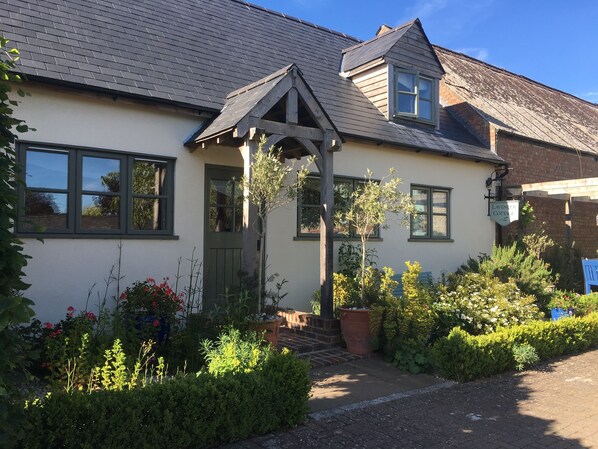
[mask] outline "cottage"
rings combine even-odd
[[[331,216],[332,199],[341,208],[368,168],[380,177],[394,166],[419,207],[408,230],[393,224],[375,237],[379,266],[389,265],[401,271],[405,260],[417,260],[437,277],[443,270],[453,270],[469,256],[489,251],[494,239],[494,224],[488,217],[484,181],[504,165],[504,159],[452,117],[439,101],[444,70],[418,19],[392,30],[382,26],[377,36],[367,42],[238,0],[166,3],[160,0],[97,2],[75,0],[11,2],[2,0],[1,30],[21,52],[26,91],[32,95],[22,100],[17,115],[37,130],[20,136],[18,153],[26,172],[26,186],[20,191],[22,219],[16,229],[32,259],[26,269],[30,297],[35,300],[39,317],[50,320],[62,317],[67,306],[84,307],[91,287],[90,302],[94,304],[112,266],[118,265],[121,287],[147,277],[174,276],[180,257],[184,265],[194,249],[203,264],[204,303],[215,303],[227,287],[236,285],[239,269],[251,269],[258,246],[251,228],[252,210],[231,180],[249,171],[249,161],[261,135],[283,150],[286,159],[317,155],[313,173],[296,204],[272,214],[267,249],[269,269],[289,281],[284,306],[307,311],[312,293],[321,288],[325,302],[331,293],[329,279],[340,240],[356,238],[334,234]],[[117,281],[108,286],[113,295]]]

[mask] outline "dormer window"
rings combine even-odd
[[[418,72],[412,72],[395,69],[395,86],[396,90],[395,101],[395,116],[400,117],[409,117],[432,123],[436,122],[436,79],[421,76]]]

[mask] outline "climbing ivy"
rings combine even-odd
[[[28,346],[20,337],[17,326],[29,322],[33,315],[32,301],[22,296],[21,292],[29,287],[22,281],[23,269],[27,262],[27,257],[23,253],[22,243],[14,234],[18,198],[16,186],[20,179],[14,146],[16,136],[14,132],[24,133],[30,130],[23,121],[13,117],[13,109],[19,103],[10,97],[13,85],[22,80],[16,72],[19,51],[6,47],[9,41],[0,34],[0,446],[5,447],[10,445],[10,429],[14,427],[16,416],[15,411],[11,409],[11,396],[16,392],[17,386],[27,374]],[[16,92],[21,97],[25,95],[20,89]]]

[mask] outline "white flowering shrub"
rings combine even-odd
[[[531,295],[526,295],[521,292],[513,280],[502,282],[496,277],[470,272],[461,275],[457,275],[451,284],[454,288],[441,287],[439,297],[434,307],[439,316],[441,328],[447,332],[457,325],[472,335],[486,334],[494,331],[499,327],[506,327],[525,323],[538,319],[543,316],[535,304],[535,297]]]

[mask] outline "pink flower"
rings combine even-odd
[[[47,329],[52,329],[53,327],[53,325],[51,323],[47,322],[45,324],[44,322],[44,327]]]
[[[86,314],[85,314],[88,320],[96,322],[97,318],[93,312],[86,312]]]
[[[126,299],[126,292],[124,292],[120,295],[120,299],[122,300]]]
[[[73,318],[75,310],[76,309],[72,306],[69,306],[67,309],[67,317],[69,318]]]
[[[155,319],[152,324],[154,328],[155,327],[159,327],[160,323],[159,320]]]

